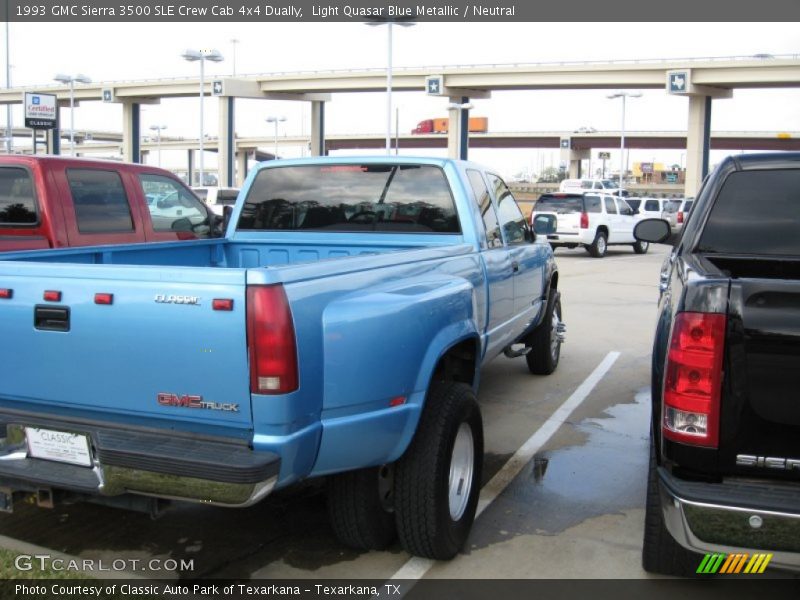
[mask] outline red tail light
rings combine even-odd
[[[667,360],[664,395],[663,434],[665,438],[686,444],[716,448],[718,444],[722,371],[726,318],[725,314],[699,313],[678,313],[676,317],[674,329]]]
[[[580,228],[583,229],[588,229],[589,227],[589,220],[588,213],[584,212],[581,213],[580,222]]]
[[[683,211],[678,211],[677,216],[677,223],[681,224],[684,223],[684,215]]]
[[[282,284],[269,286],[252,286],[247,288],[247,327],[251,374],[251,392],[259,394],[285,394],[298,389],[297,354],[293,321],[287,298]]]

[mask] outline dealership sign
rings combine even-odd
[[[57,113],[57,103],[56,96],[52,94],[45,94],[25,92],[24,96],[25,118],[25,127],[33,129],[52,129],[56,127]]]

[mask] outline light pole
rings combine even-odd
[[[202,49],[198,50],[188,49],[181,55],[184,59],[190,62],[200,61],[200,125],[199,148],[199,185],[204,186],[204,130],[203,115],[205,91],[204,76],[204,65],[206,60],[214,62],[220,62],[225,59],[222,54],[216,49]]]
[[[151,125],[149,130],[156,131],[158,163],[158,166],[161,167],[161,134],[162,130],[166,129],[168,125]]]
[[[10,43],[10,33],[8,17],[8,6],[6,3],[5,41],[6,43],[5,51],[6,65],[6,88],[10,89],[11,85]],[[6,125],[7,129],[6,140],[6,150],[8,154],[11,154],[13,149],[13,134],[12,111],[11,106],[9,103],[6,107]]]
[[[276,160],[278,157],[278,122],[284,122],[287,120],[285,116],[279,116],[281,117],[273,116],[269,116],[264,120],[269,123],[274,123],[274,156]]]
[[[386,87],[387,91],[386,120],[386,153],[391,155],[392,131],[392,72],[393,66],[392,62],[393,52],[393,25],[397,25],[403,27],[412,27],[414,23],[407,21],[400,21],[389,19],[374,19],[365,24],[369,26],[387,25],[387,83]]]
[[[621,133],[621,143],[620,148],[621,152],[620,163],[619,188],[619,194],[621,198],[623,194],[623,189],[625,166],[624,154],[625,142],[625,119],[626,101],[627,97],[636,98],[643,96],[640,92],[630,92],[620,91],[606,96],[610,99],[622,98],[622,110]]]
[[[73,75],[57,74],[54,78],[54,80],[69,85],[70,93],[70,143],[71,155],[75,157],[74,134],[74,85],[76,82],[86,84],[91,83],[91,79],[85,75],[79,74]]]
[[[238,43],[239,45],[240,40],[233,37],[230,41],[232,45],[232,61],[233,65],[232,67],[233,71],[232,76],[236,78],[236,48]]]

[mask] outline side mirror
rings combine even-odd
[[[178,232],[192,232],[192,224],[189,218],[183,217],[172,222],[171,229]]]
[[[639,241],[654,243],[671,243],[671,228],[668,222],[662,219],[645,219],[638,222],[634,228],[633,233],[634,237]]]
[[[536,234],[534,231],[527,227],[525,227],[524,232],[524,236],[526,241],[530,243],[532,243],[536,241]]]
[[[546,235],[555,233],[557,226],[557,219],[555,215],[541,214],[534,215],[533,224],[533,231],[537,234]]]

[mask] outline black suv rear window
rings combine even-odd
[[[328,165],[291,166],[262,169],[256,177],[248,193],[237,228],[243,230],[388,231],[402,233],[460,233],[460,228],[454,203],[447,180],[439,167],[428,165],[341,164]]]
[[[30,175],[25,169],[16,167],[1,167],[0,172],[0,225],[32,225],[37,223],[37,215],[33,187]]]
[[[713,253],[800,257],[800,169],[778,170],[750,171],[735,172],[728,176],[712,208],[698,247],[699,251]]]

